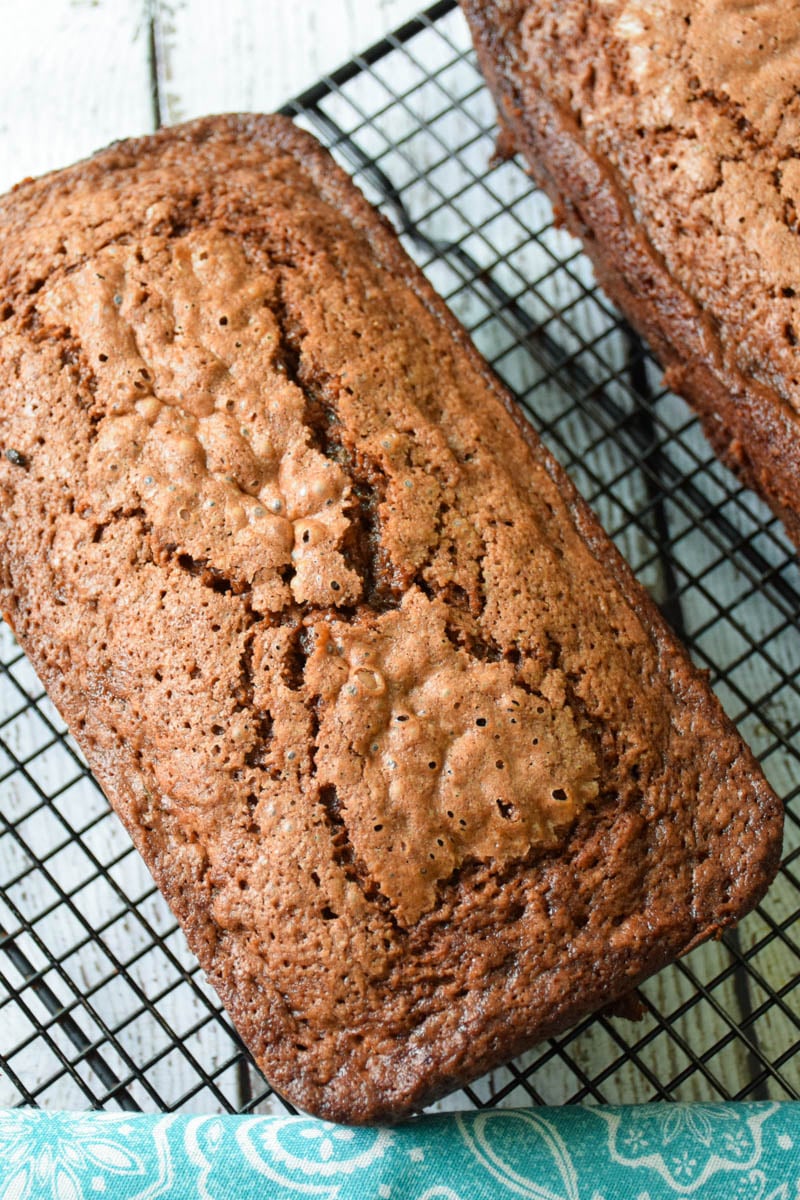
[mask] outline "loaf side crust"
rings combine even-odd
[[[779,865],[782,808],[718,703],[575,489],[380,217],[315,141],[282,117],[215,117],[111,147],[83,165],[22,185],[0,204],[1,385],[0,462],[0,598],[3,610],[186,932],[187,939],[269,1081],[302,1109],[349,1123],[399,1118],[621,996],[677,955],[737,920],[760,899]]]

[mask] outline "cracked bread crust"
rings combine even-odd
[[[771,505],[797,546],[800,542],[800,377],[796,347],[800,329],[800,244],[797,239],[800,178],[796,157],[800,112],[796,82],[800,68],[800,2],[742,4],[727,0],[566,0],[556,6],[543,0],[462,0],[483,71],[497,101],[507,149],[517,148],[555,205],[556,216],[582,241],[602,286],[654,349],[665,367],[665,382],[694,405],[715,452]]]
[[[778,866],[781,808],[747,749],[586,506],[381,219],[314,140],[281,117],[210,118],[112,147],[79,166],[22,185],[0,203],[0,447],[0,598],[3,610],[186,931],[186,936],[270,1083],[303,1109],[350,1123],[398,1118],[622,995],[670,959],[739,918],[760,898]]]

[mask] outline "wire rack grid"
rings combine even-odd
[[[476,68],[465,23],[451,0],[444,0],[285,107],[321,139],[395,224],[407,248],[466,327],[573,478],[711,682],[787,805],[785,855],[779,878],[758,910],[719,942],[702,947],[643,986],[644,1018],[636,1024],[598,1015],[449,1098],[439,1108],[542,1103],[800,1098],[800,771],[800,634],[800,569],[775,518],[716,462],[686,405],[661,387],[659,368],[600,292],[575,241],[552,225],[551,208],[516,161],[488,170],[494,143],[494,109]],[[264,1084],[198,969],[170,913],[9,631],[2,629],[0,650],[0,1105],[191,1111],[283,1111],[284,1102]]]

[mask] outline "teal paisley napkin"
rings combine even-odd
[[[300,1116],[257,1117],[47,1113],[26,1108],[0,1112],[0,1200],[154,1200],[158,1197],[200,1197],[204,1200],[267,1200],[300,1197],[328,1200],[494,1200],[523,1196],[536,1200],[655,1200],[678,1197],[718,1200],[796,1200],[800,1195],[800,1104],[765,1104],[651,1105],[630,1107],[497,1110],[427,1117],[400,1127],[352,1129]]]

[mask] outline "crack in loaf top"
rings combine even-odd
[[[566,0],[556,5],[539,0],[519,8],[521,65],[531,73],[531,88],[544,88],[576,116],[587,146],[615,166],[639,223],[677,281],[710,318],[724,345],[725,365],[772,388],[795,410],[800,410],[800,378],[796,346],[800,333],[800,164],[800,1],[792,0]]]

